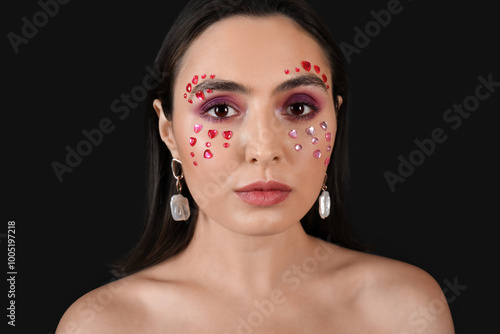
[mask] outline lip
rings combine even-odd
[[[251,205],[258,206],[269,206],[277,204],[282,202],[286,200],[292,190],[288,185],[280,183],[275,181],[265,182],[260,181],[245,186],[236,190],[235,189],[235,194],[242,200],[247,203]]]

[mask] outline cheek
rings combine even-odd
[[[334,123],[330,125],[327,121],[321,121],[321,122],[307,125],[309,126],[293,128],[288,132],[288,136],[292,139],[291,146],[296,153],[296,157],[300,159],[304,159],[313,163],[321,162],[325,167],[329,165],[334,142],[334,136],[336,129],[336,124]]]
[[[192,165],[200,168],[212,166],[214,162],[221,161],[223,156],[227,155],[231,148],[231,144],[233,136],[233,131],[230,129],[221,128],[220,126],[215,126],[212,124],[195,124],[189,134],[190,137],[186,138],[183,145],[189,153],[185,159],[189,160]]]
[[[192,124],[188,130],[184,132],[182,142],[179,146],[180,155],[185,166],[185,178],[192,196],[200,208],[208,211],[208,206],[212,207],[219,205],[216,203],[224,203],[224,197],[220,197],[226,195],[227,183],[230,179],[233,171],[237,166],[235,156],[237,147],[233,130],[224,126],[223,124],[216,124],[205,122]]]
[[[184,135],[181,146],[182,156],[183,161],[198,169],[202,169],[213,168],[218,169],[220,164],[227,163],[237,145],[234,138],[235,133],[230,127],[226,128],[220,125],[198,123],[193,125]],[[300,159],[304,162],[309,161],[312,163],[321,163],[325,166],[329,165],[333,148],[336,129],[336,125],[334,121],[320,121],[295,127],[287,131],[288,145],[288,150],[291,155],[293,160]]]

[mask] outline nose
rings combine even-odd
[[[265,165],[280,162],[283,158],[283,139],[279,134],[284,131],[279,131],[282,126],[276,125],[280,122],[275,118],[274,111],[262,113],[256,112],[248,118],[247,131],[246,135],[247,139],[245,154],[246,162],[257,165]]]

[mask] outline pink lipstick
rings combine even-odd
[[[265,182],[260,181],[248,185],[236,190],[235,193],[240,199],[247,203],[251,205],[258,206],[269,206],[277,204],[286,200],[292,190],[289,186],[275,181]]]

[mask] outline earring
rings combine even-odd
[[[323,191],[319,198],[319,213],[321,218],[323,219],[327,218],[330,214],[331,205],[331,201],[329,193],[327,190],[326,182],[327,180],[327,174],[325,174],[325,176],[322,188]]]
[[[172,172],[174,177],[176,180],[176,186],[178,194],[171,197],[170,203],[170,207],[172,216],[175,221],[186,221],[190,216],[190,211],[188,199],[184,197],[181,193],[182,188],[181,181],[183,177],[182,167],[182,163],[180,160],[173,158],[171,164]],[[176,162],[181,165],[181,171],[180,175],[176,175],[175,167],[173,162]]]

